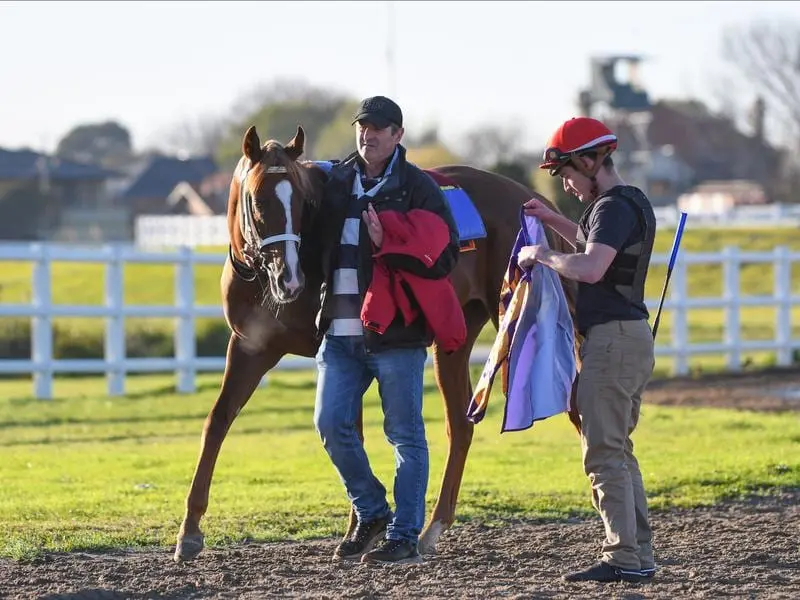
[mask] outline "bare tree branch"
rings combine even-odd
[[[225,119],[206,115],[201,115],[191,118],[187,118],[169,127],[160,137],[160,146],[169,151],[189,155],[207,155],[214,154],[228,129],[229,125]]]
[[[518,127],[508,126],[504,128],[492,125],[484,125],[466,134],[463,141],[463,154],[468,161],[478,166],[485,167],[503,161],[511,160],[519,152],[522,133]]]
[[[774,119],[780,123],[781,130],[791,138],[792,144],[796,146],[800,143],[800,23],[783,20],[774,22],[756,22],[742,27],[730,29],[723,34],[723,57],[739,71],[753,88],[755,93],[764,97]]]
[[[327,88],[316,86],[302,79],[284,78],[279,78],[274,80],[256,85],[253,89],[241,95],[234,104],[231,113],[239,115],[247,115],[252,113],[267,104],[280,104],[294,102],[308,104],[321,107],[335,106],[342,103],[348,99],[344,93],[337,93]]]

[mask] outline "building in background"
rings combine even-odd
[[[98,241],[130,239],[127,211],[114,205],[106,184],[118,174],[98,166],[67,160],[28,150],[12,150],[0,148],[0,239],[13,240]]]
[[[753,131],[748,134],[739,130],[729,118],[714,114],[701,102],[693,100],[661,100],[653,102],[639,80],[639,67],[644,58],[634,55],[614,55],[592,58],[590,86],[579,93],[578,102],[581,114],[603,120],[618,134],[619,148],[614,156],[621,174],[627,181],[644,189],[655,206],[675,206],[680,196],[706,181],[732,182],[730,189],[742,189],[743,185],[763,190],[765,201],[770,202],[770,187],[777,176],[780,165],[780,154],[764,140],[765,105],[759,98],[753,108]],[[623,65],[628,67],[627,78],[621,75]]]

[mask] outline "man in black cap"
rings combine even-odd
[[[450,232],[450,243],[431,266],[403,264],[404,269],[430,279],[446,278],[457,262],[459,249],[458,231],[442,191],[426,173],[406,160],[406,150],[400,143],[404,132],[401,108],[389,98],[377,96],[363,100],[354,116],[357,151],[335,165],[330,172],[318,220],[324,229],[316,242],[322,245],[324,281],[317,327],[323,337],[317,357],[318,379],[314,422],[316,428],[358,516],[358,526],[336,547],[335,558],[394,563],[420,562],[417,541],[424,523],[429,457],[422,414],[423,374],[428,350],[433,340],[423,315],[406,325],[400,310],[382,334],[364,326],[360,317],[365,295],[372,280],[374,254],[383,242],[383,229],[377,214],[386,209],[406,213],[413,208],[430,211],[444,219]],[[384,432],[396,455],[394,490],[395,512],[390,510],[384,485],[374,476],[355,424],[361,412],[363,394],[377,378],[384,416]],[[389,266],[390,258],[381,259]]]

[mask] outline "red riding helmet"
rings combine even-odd
[[[549,169],[552,175],[556,175],[561,168],[574,157],[589,151],[600,151],[601,158],[617,149],[617,136],[601,122],[595,119],[587,117],[577,117],[564,122],[551,137],[548,143],[539,167],[543,169]],[[598,167],[602,160],[597,163]],[[590,174],[592,178],[595,173]]]

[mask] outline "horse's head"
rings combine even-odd
[[[271,302],[278,305],[293,302],[303,290],[305,278],[300,266],[299,251],[303,211],[317,202],[319,197],[310,171],[296,161],[304,151],[305,132],[300,126],[293,139],[284,146],[271,139],[262,146],[255,128],[251,126],[243,137],[243,156],[237,166],[231,186],[228,216],[234,250],[261,284],[263,293],[262,303],[271,298]]]

